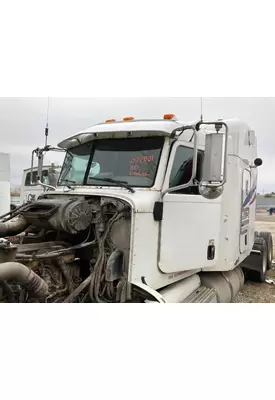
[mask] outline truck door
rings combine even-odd
[[[181,191],[168,193],[163,197],[163,218],[161,222],[160,235],[159,266],[160,270],[165,273],[175,273],[180,271],[201,269],[207,267],[212,267],[216,264],[218,255],[221,208],[221,199],[209,200],[203,198],[199,193],[198,186],[193,186]],[[165,187],[172,187],[187,183],[190,179],[192,173],[193,157],[193,150],[191,143],[185,144],[181,144],[177,142],[172,150],[165,180]],[[197,175],[196,180],[200,181],[203,163],[203,152],[199,150],[198,159]]]
[[[249,238],[250,232],[249,228],[250,222],[250,204],[253,199],[254,193],[252,193],[251,182],[251,172],[246,168],[243,172],[242,187],[242,196],[241,215],[240,238],[240,253],[244,253],[248,249],[249,245],[250,237]]]

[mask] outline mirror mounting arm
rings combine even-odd
[[[30,180],[30,185],[33,186],[40,185],[45,188],[51,189],[55,189],[53,186],[44,184],[42,182],[43,165],[45,153],[51,151],[62,152],[66,151],[64,149],[56,147],[52,147],[51,145],[47,145],[42,148],[37,148],[32,151],[31,163]],[[37,177],[37,181],[33,182],[34,159],[34,158],[35,154],[38,159],[38,164],[37,168],[38,170]]]
[[[194,145],[193,166],[192,170],[192,174],[190,180],[185,184],[169,188],[168,188],[161,193],[161,201],[163,201],[163,196],[164,198],[165,194],[185,189],[192,185],[196,176],[197,170],[197,165],[198,145],[198,134],[196,131],[194,126],[190,125],[186,126],[184,126],[180,128],[175,129],[172,133],[173,137],[175,137],[176,132],[180,131],[180,135],[178,137],[186,130],[189,129],[193,129]]]

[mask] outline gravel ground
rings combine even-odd
[[[250,281],[247,281],[242,289],[237,296],[234,302],[237,303],[275,303],[275,285],[271,285],[266,283],[258,283]],[[275,215],[269,216],[265,209],[262,211],[257,212],[256,223],[256,229],[259,231],[266,231],[271,232],[273,237],[274,255],[275,257]],[[274,279],[275,279],[275,270],[269,270],[267,276]]]

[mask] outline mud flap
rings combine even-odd
[[[241,266],[244,270],[245,274],[248,279],[253,276],[248,271],[256,271],[258,276],[257,281],[264,282],[265,280],[267,269],[267,247],[266,242],[263,238],[255,237],[255,241],[254,246],[250,254],[241,264]]]

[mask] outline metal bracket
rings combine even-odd
[[[194,126],[190,125],[191,126],[184,126],[173,131],[173,133],[177,131],[181,131],[180,135],[181,134],[186,130],[188,129],[192,129],[193,130],[194,142],[194,148],[193,163],[192,174],[190,180],[185,184],[174,187],[169,188],[165,190],[161,193],[161,201],[163,201],[163,198],[165,194],[174,192],[180,190],[182,190],[192,185],[196,176],[197,170],[197,165],[198,145],[198,135],[196,131]]]

